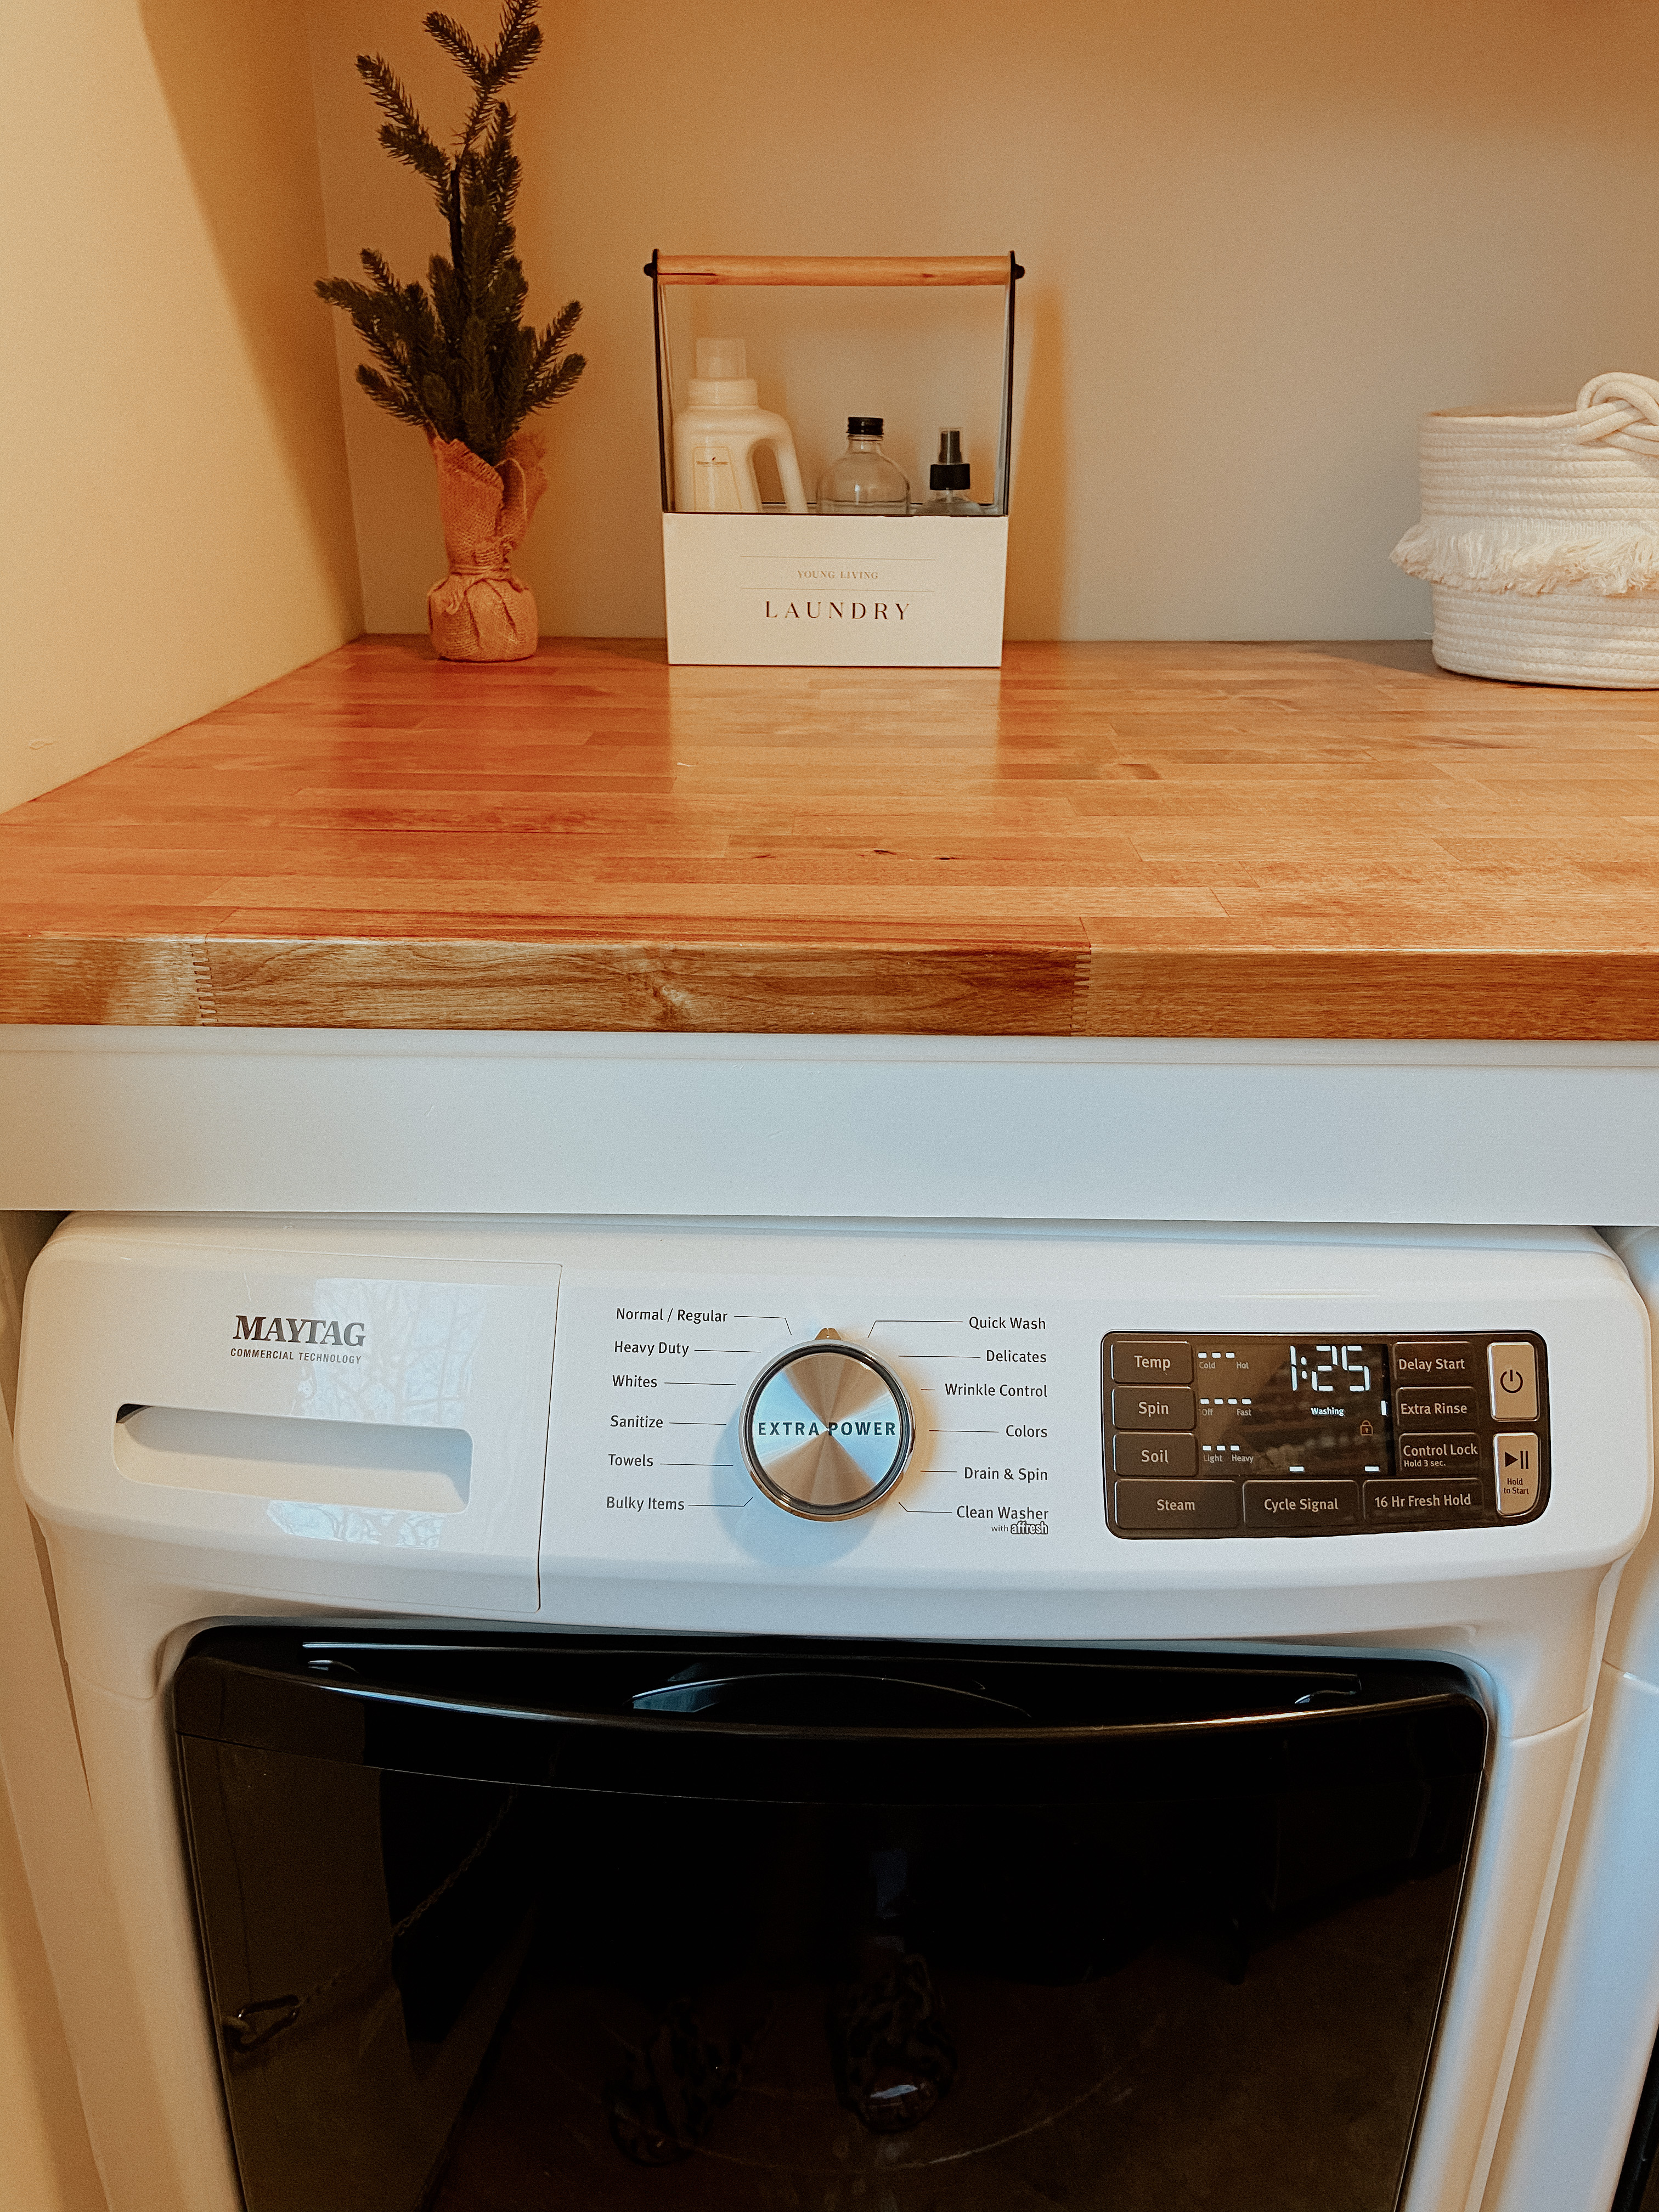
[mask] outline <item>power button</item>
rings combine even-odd
[[[1488,1350],[1491,1401],[1493,1416],[1501,1420],[1533,1420],[1538,1417],[1536,1349],[1530,1342],[1492,1342]]]

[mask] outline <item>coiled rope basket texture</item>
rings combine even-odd
[[[1449,671],[1525,682],[1616,688],[1659,687],[1659,380],[1615,372],[1587,383],[1572,410],[1452,410],[1425,415],[1421,426],[1422,518],[1393,550],[1396,565],[1433,585],[1433,657]]]

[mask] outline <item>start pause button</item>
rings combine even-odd
[[[1535,1433],[1505,1434],[1500,1433],[1494,1439],[1495,1468],[1499,1514],[1505,1518],[1525,1514],[1536,1504],[1540,1483],[1539,1444]]]

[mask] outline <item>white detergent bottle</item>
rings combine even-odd
[[[757,382],[746,374],[746,346],[742,339],[702,337],[696,342],[697,374],[688,381],[689,404],[674,423],[675,502],[678,512],[762,512],[762,504],[752,459],[756,447],[769,446],[774,453],[787,511],[804,515],[808,510],[791,429],[783,417],[759,408]]]

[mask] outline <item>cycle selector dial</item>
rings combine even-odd
[[[791,1347],[765,1367],[745,1399],[740,1422],[741,1445],[749,1473],[764,1494],[786,1510],[809,1518],[835,1522],[852,1517],[875,1505],[902,1478],[915,1445],[915,1426],[908,1400],[897,1377],[879,1358],[825,1330],[814,1342]]]

